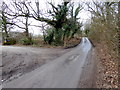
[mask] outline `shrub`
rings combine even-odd
[[[16,39],[14,38],[7,38],[7,39],[3,41],[3,45],[12,45],[16,44]]]
[[[33,41],[32,40],[27,38],[28,37],[26,37],[22,38],[19,42],[20,44],[25,45],[29,45],[33,44]]]

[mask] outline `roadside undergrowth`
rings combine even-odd
[[[99,43],[94,43],[96,47],[98,58],[99,62],[98,60],[98,66],[97,64],[98,69],[97,74],[96,87],[99,88],[118,88],[118,60],[117,55],[115,56],[111,53],[107,45],[103,42]]]
[[[60,45],[58,46],[46,44],[42,39],[36,39],[32,41],[36,42],[31,45],[28,45],[16,44],[13,46],[26,46],[35,47],[48,48],[62,48],[71,47],[71,48],[79,44],[81,40],[81,36],[80,38],[72,38],[71,40],[67,41],[66,40],[66,45],[64,46]]]

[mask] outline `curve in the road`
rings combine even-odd
[[[86,60],[87,55],[91,48],[92,47],[90,41],[89,42],[88,38],[84,37],[79,45],[73,50],[65,54],[53,61],[44,65],[37,69],[20,77],[19,78],[12,81],[8,83],[4,83],[3,86],[3,88],[77,88],[77,87],[84,64]]]

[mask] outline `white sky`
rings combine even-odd
[[[51,2],[51,1],[55,4],[54,5],[60,4],[62,0],[36,0],[32,0],[32,2],[39,1],[40,3],[40,9],[44,11],[50,8],[50,5],[47,4],[47,1]],[[79,14],[78,18],[79,16],[80,18],[80,22],[85,22],[83,23],[87,22],[91,15],[90,14],[88,11],[82,10]],[[40,28],[30,27],[29,28],[29,32],[34,34],[35,35],[39,35],[41,32]],[[72,2],[75,2],[75,6],[76,5],[83,1],[84,2],[90,2],[93,0],[72,0]],[[35,25],[39,25],[42,23],[39,21],[37,21],[33,19],[30,19],[30,22]],[[2,0],[5,1],[7,3],[8,3],[12,0]],[[21,31],[18,27],[17,29],[16,27],[15,32],[16,30]],[[107,0],[109,1],[113,1],[113,0]],[[100,1],[104,1],[106,0],[102,0]],[[118,1],[119,0],[115,0],[114,1]],[[19,1],[21,0],[16,0]]]

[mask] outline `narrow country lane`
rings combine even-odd
[[[80,78],[83,72],[83,68],[87,59],[88,53],[91,52],[92,46],[88,38],[84,37],[79,45],[75,48],[69,52],[61,56],[55,60],[45,64],[39,68],[36,69],[31,72],[24,75],[12,81],[7,83],[3,83],[3,88],[77,88],[79,81]]]

